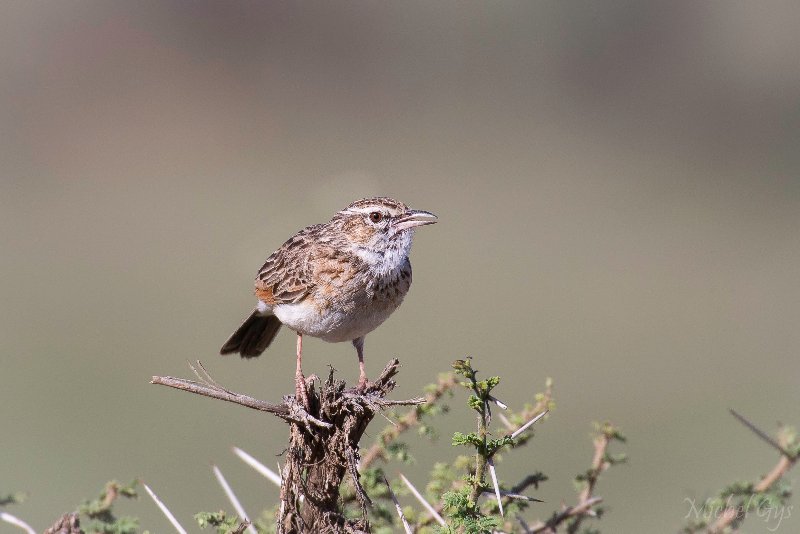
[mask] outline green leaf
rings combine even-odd
[[[468,406],[474,410],[478,411],[482,411],[484,406],[484,400],[480,399],[476,395],[472,394],[468,398],[467,402]]]
[[[455,432],[452,439],[452,443],[454,446],[467,445],[471,445],[477,447],[482,447],[483,444],[481,438],[477,434],[473,432],[466,434],[459,432]]]
[[[241,524],[241,522],[237,516],[229,516],[223,511],[217,512],[201,512],[193,516],[201,528],[211,527],[216,529],[219,534],[226,534],[238,531]]]
[[[0,506],[5,506],[13,504],[19,504],[23,502],[27,498],[27,494],[20,492],[9,494],[0,494]]]

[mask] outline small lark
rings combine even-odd
[[[385,197],[358,200],[336,214],[328,223],[309,226],[298,232],[270,256],[258,273],[255,282],[255,293],[259,301],[252,313],[221,348],[221,354],[237,353],[246,358],[257,357],[269,346],[283,323],[297,333],[297,363],[295,380],[297,399],[308,405],[305,381],[302,372],[302,336],[307,335],[331,342],[351,341],[356,349],[360,368],[359,390],[365,390],[367,383],[363,353],[364,337],[384,322],[401,303],[411,284],[412,272],[409,256],[415,227],[436,223],[437,217],[430,212],[410,209],[404,203]]]

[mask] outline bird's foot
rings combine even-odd
[[[370,382],[369,382],[366,376],[362,374],[359,378],[359,380],[355,390],[357,393],[361,394],[365,393],[367,389],[374,385]]]
[[[308,396],[308,387],[309,385],[301,372],[295,376],[295,392],[296,396],[295,397],[296,401],[300,402],[307,412],[310,411],[310,404]]]

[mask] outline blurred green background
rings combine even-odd
[[[602,478],[598,490],[611,509],[600,525],[606,532],[675,532],[690,509],[685,497],[704,498],[735,479],[754,479],[772,467],[777,455],[726,413],[732,406],[769,431],[777,421],[800,424],[800,283],[800,71],[797,3],[707,2],[63,2],[9,1],[0,6],[0,491],[29,491],[29,501],[10,510],[41,530],[111,479],[144,478],[188,526],[195,511],[229,508],[208,464],[218,463],[252,513],[276,501],[278,492],[230,453],[236,444],[273,466],[285,443],[285,425],[246,409],[149,385],[151,374],[190,376],[186,361],[201,358],[216,379],[235,390],[273,401],[292,391],[294,337],[285,330],[262,359],[219,358],[217,349],[253,306],[252,279],[265,257],[294,232],[365,196],[388,195],[439,215],[441,224],[418,231],[413,254],[414,286],[401,309],[366,340],[367,367],[372,376],[394,355],[404,364],[396,397],[411,396],[459,356],[475,355],[477,367],[504,377],[497,394],[518,407],[553,376],[558,407],[528,449],[505,456],[498,474],[511,483],[527,470],[542,469],[552,478],[540,489],[532,517],[574,500],[572,477],[589,465],[591,421],[609,419],[628,433],[630,462]],[[418,462],[406,472],[421,485],[433,459],[452,458],[448,432],[473,425],[461,395],[435,444],[411,438]],[[351,382],[358,374],[352,346],[308,340],[305,370],[322,374],[331,363]],[[121,506],[153,532],[171,531],[151,502],[146,500]],[[757,533],[775,525],[754,517],[746,528]],[[796,513],[780,525],[786,532],[800,529]]]

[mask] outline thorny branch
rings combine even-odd
[[[570,534],[577,533],[584,518],[597,515],[593,507],[602,501],[601,497],[593,496],[593,492],[601,473],[608,469],[612,465],[606,450],[613,439],[623,439],[616,429],[608,424],[601,426],[594,442],[594,453],[590,469],[583,478],[584,486],[579,494],[578,501],[576,505],[563,508],[560,512],[554,513],[547,522],[535,525],[528,531],[532,533],[554,534],[559,526],[566,521],[572,519],[567,530]]]
[[[579,496],[579,502],[586,502],[591,496],[600,474],[608,468],[610,464],[606,459],[606,452],[611,439],[607,433],[602,432],[595,438],[594,443],[595,449],[590,471],[589,471],[585,486]]]
[[[363,390],[347,390],[344,382],[335,380],[332,368],[327,379],[316,388],[313,381],[306,384],[309,401],[307,410],[294,396],[284,396],[282,404],[274,404],[231,391],[217,383],[199,362],[192,368],[199,381],[168,377],[154,376],[151,382],[230,402],[270,413],[290,423],[290,435],[282,477],[280,517],[278,523],[278,532],[288,534],[313,531],[324,532],[370,532],[366,513],[369,499],[361,486],[357,468],[359,457],[358,445],[367,426],[377,412],[391,406],[414,406],[426,401],[420,398],[399,401],[384,399],[395,386],[393,378],[399,371],[399,361],[393,358],[387,365],[377,379]],[[342,480],[348,473],[352,479],[362,513],[361,519],[349,519],[343,513],[339,496]]]
[[[545,385],[545,391],[537,396],[536,401],[533,405],[529,405],[513,416],[514,423],[501,413],[499,415],[502,422],[506,428],[502,435],[512,435],[522,428],[529,421],[553,408],[553,384],[549,378]],[[538,489],[538,484],[547,478],[540,473],[536,473],[527,476],[513,487],[510,492],[500,492],[505,494],[503,501],[504,505],[513,498],[509,494],[519,494],[527,488],[532,485]],[[447,390],[451,389],[456,383],[454,374],[446,375]],[[428,526],[435,521],[436,517],[432,514],[420,522],[418,526]],[[441,514],[444,508],[443,503],[439,502],[433,508],[437,514]],[[434,393],[439,392],[443,380],[441,376]],[[518,439],[518,443],[525,442],[527,437],[523,435]],[[443,390],[439,396],[445,392]]]
[[[579,517],[591,512],[593,506],[602,502],[602,497],[592,497],[574,506],[566,507],[562,510],[554,515],[547,523],[535,525],[528,532],[535,534],[541,533],[546,534],[553,534],[557,532],[557,527],[562,523],[570,518]]]
[[[156,384],[163,385],[197,394],[230,402],[254,409],[271,413],[279,417],[290,419],[290,412],[289,407],[285,404],[275,404],[260,400],[243,394],[233,393],[218,386],[201,383],[185,379],[166,376],[153,376],[151,380],[151,384]]]
[[[173,388],[241,405],[253,409],[270,413],[287,421],[300,422],[309,422],[324,427],[330,427],[329,423],[323,422],[312,416],[296,403],[288,402],[286,398],[282,403],[276,404],[265,401],[243,394],[233,392],[218,384],[205,370],[200,361],[196,362],[206,376],[201,378],[202,382],[167,376],[154,376],[150,379],[152,384],[164,385]],[[364,399],[377,409],[400,405],[414,405],[422,403],[426,400],[417,398],[408,400],[391,400],[373,396],[363,395]],[[397,369],[390,363],[373,385],[379,389],[384,385],[397,373]],[[348,392],[343,392],[344,395],[353,396]],[[192,365],[192,369],[197,375],[197,370]]]
[[[392,426],[385,429],[380,435],[378,439],[364,454],[361,463],[361,470],[368,468],[379,458],[385,459],[384,455],[386,447],[398,438],[405,431],[419,423],[420,419],[420,407],[410,409],[404,416],[403,416]],[[420,404],[430,405],[437,402],[444,395],[454,387],[456,383],[455,376],[451,373],[439,377],[435,389],[426,394],[424,398]]]
[[[753,493],[764,493],[771,489],[794,465],[797,461],[799,456],[788,449],[787,436],[782,435],[777,442],[767,434],[734,410],[730,410],[732,415],[755,434],[780,452],[781,456],[778,462],[769,473],[762,477],[760,481],[753,486]],[[711,534],[720,534],[740,516],[741,508],[734,506],[725,509],[719,516],[715,522],[708,527],[707,532]]]

